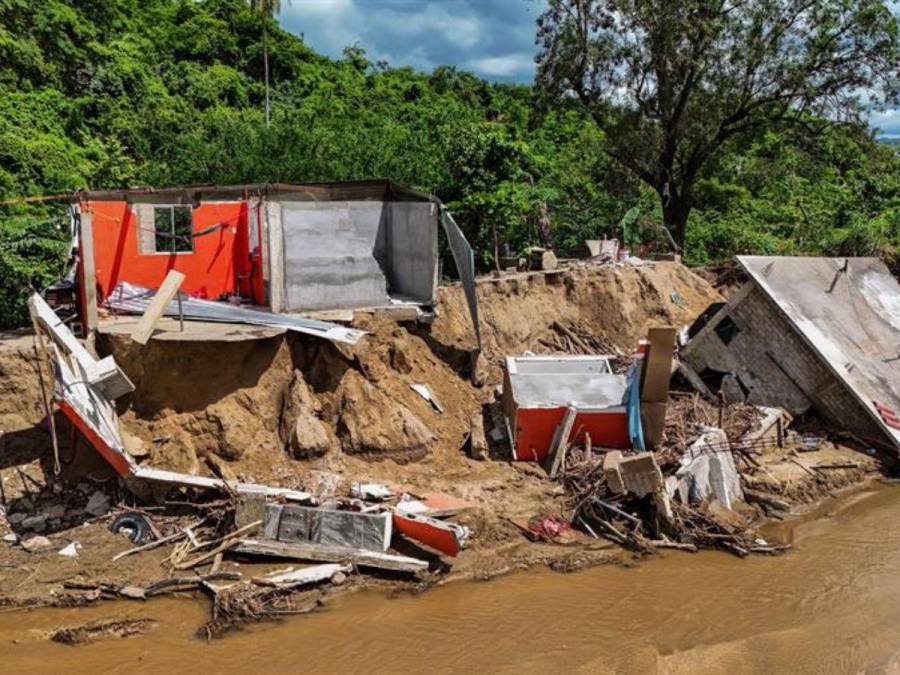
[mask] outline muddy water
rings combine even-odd
[[[536,570],[482,584],[456,583],[419,596],[386,600],[380,593],[362,593],[337,600],[321,613],[243,632],[209,645],[190,636],[207,611],[196,601],[172,599],[146,604],[112,604],[77,610],[0,613],[0,671],[8,673],[65,668],[66,673],[133,672],[173,673],[188,672],[605,672],[852,672],[893,662],[900,645],[900,487],[882,486],[831,505],[819,518],[780,532],[793,538],[796,550],[778,559],[756,557],[743,561],[716,552],[693,555],[674,552],[628,569],[606,567],[565,575]],[[161,624],[148,635],[73,648],[43,641],[42,632],[53,626],[79,623],[96,617],[155,617]]]

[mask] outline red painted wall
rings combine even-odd
[[[540,461],[549,453],[551,441],[556,429],[562,421],[566,406],[549,408],[518,408],[516,412],[516,442],[515,459],[527,461]],[[570,443],[581,444],[585,443],[585,435],[590,433],[592,445],[596,447],[617,448],[630,448],[627,413],[624,408],[611,408],[605,411],[591,412],[582,411],[577,413],[569,441]]]
[[[102,302],[119,281],[126,281],[152,288],[159,287],[169,270],[174,269],[187,275],[180,289],[198,298],[216,299],[225,294],[238,294],[250,298],[257,304],[264,304],[261,259],[258,251],[251,263],[248,233],[248,218],[255,227],[257,219],[255,211],[249,214],[246,201],[203,203],[192,211],[194,233],[224,223],[224,227],[194,239],[194,251],[189,253],[139,253],[139,231],[136,213],[124,202],[88,202],[81,204],[82,211],[93,213],[92,223],[98,302]]]

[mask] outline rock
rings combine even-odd
[[[206,462],[212,472],[225,481],[237,481],[237,476],[228,464],[228,463],[215,453],[209,453],[206,457]]]
[[[398,372],[404,374],[409,374],[412,370],[412,366],[409,361],[406,351],[402,347],[395,343],[390,345],[388,354],[391,367]]]
[[[146,599],[146,589],[135,586],[124,586],[118,590],[119,595],[131,599],[138,599],[142,600]]]
[[[137,459],[142,459],[147,457],[150,455],[150,451],[139,437],[136,436],[123,429],[121,431],[121,435],[124,447],[128,454]]]
[[[46,537],[38,535],[24,540],[21,544],[22,548],[30,553],[41,551],[52,547],[53,545],[51,541]]]
[[[344,584],[347,580],[347,576],[344,572],[338,571],[333,574],[331,578],[331,582],[335,585],[340,585]]]
[[[470,380],[475,387],[482,387],[487,380],[488,374],[488,369],[489,365],[487,360],[481,352],[472,352],[472,360]]]
[[[342,386],[342,398],[339,425],[344,451],[353,454],[377,454],[408,459],[417,459],[425,456],[436,437],[426,425],[402,403],[367,381],[356,372],[351,371],[345,376]]]
[[[16,513],[12,513],[7,516],[7,519],[10,524],[15,525],[19,524],[28,516],[24,513],[18,512]]]
[[[335,473],[326,471],[314,471],[309,472],[306,481],[307,489],[320,501],[336,496],[339,492],[344,494],[347,492],[341,489],[344,479],[339,475]]]
[[[195,475],[199,473],[200,464],[191,440],[187,435],[179,433],[178,437],[159,446],[152,455],[152,464],[163,469]],[[228,459],[237,459],[237,456],[232,457]]]
[[[9,543],[14,544],[18,542],[19,538],[15,533],[8,533],[2,537],[3,541]]]
[[[485,436],[483,415],[479,413],[471,417],[470,424],[470,441],[469,454],[472,459],[480,460],[484,460],[488,458],[488,444]]]
[[[85,511],[89,514],[95,517],[99,517],[104,515],[110,510],[110,499],[104,492],[97,490],[91,495],[85,508]]]
[[[21,522],[21,528],[37,532],[41,532],[46,529],[48,517],[44,514],[40,514],[38,515],[31,516],[24,518]]]
[[[48,518],[62,518],[65,514],[67,508],[65,504],[56,504],[44,509],[42,514]]]
[[[289,441],[289,448],[293,457],[299,460],[312,458],[324,455],[335,443],[329,429],[314,415],[305,411],[301,411],[296,420]]]

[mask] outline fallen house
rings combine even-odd
[[[170,269],[184,274],[180,289],[193,299],[234,301],[277,314],[322,313],[337,310],[379,309],[409,320],[431,318],[439,281],[438,233],[443,228],[460,275],[478,337],[473,251],[439,199],[383,180],[340,183],[278,184],[80,192],[76,210],[76,237],[79,249],[77,272],[80,315],[86,335],[100,327],[96,306],[105,303],[123,310],[140,312],[141,308],[122,305],[146,297],[147,289],[159,288]],[[220,302],[219,320],[242,322],[234,307]],[[196,314],[184,318],[212,320],[213,308],[192,306]],[[173,307],[165,314],[178,315]]]
[[[53,401],[73,425],[126,482],[149,481],[168,486],[220,491],[237,497],[236,522],[240,527],[233,533],[228,548],[237,547],[238,552],[305,560],[352,563],[364,567],[416,573],[428,569],[428,561],[388,553],[395,525],[403,535],[452,557],[458,554],[468,533],[466,528],[431,517],[407,512],[399,507],[361,504],[365,511],[339,508],[333,505],[309,506],[283,503],[287,501],[316,504],[314,497],[306,492],[169,471],[137,464],[128,452],[121,435],[114,399],[132,392],[133,385],[111,356],[97,361],[37,293],[29,299],[29,307],[41,350],[50,363],[54,378]],[[364,484],[362,492],[369,497],[374,490],[380,501],[394,494],[388,488],[375,484]],[[186,568],[203,561],[198,559],[184,564]],[[454,503],[438,494],[438,502]],[[435,511],[423,502],[429,513]],[[242,540],[235,535],[246,534]]]
[[[900,286],[881,261],[874,258],[810,258],[738,256],[738,262],[751,279],[709,320],[680,352],[688,375],[699,387],[721,391],[726,400],[781,407],[796,416],[813,408],[836,428],[850,431],[867,442],[900,449]]]
[[[302,502],[309,502],[312,496],[304,492],[236,482],[229,484],[220,479],[175,472],[139,465],[127,451],[120,432],[114,399],[133,391],[133,385],[111,356],[98,360],[91,355],[39,295],[35,293],[29,300],[29,307],[34,327],[46,358],[50,361],[54,377],[54,401],[66,417],[121,477],[130,480],[142,480],[160,482],[175,486],[238,492],[246,490],[259,491],[269,497],[280,497]]]

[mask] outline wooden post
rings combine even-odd
[[[555,478],[560,469],[564,466],[565,457],[568,446],[568,440],[573,428],[577,414],[577,410],[574,406],[569,406],[566,411],[562,420],[554,436],[548,457],[552,459],[551,467],[549,473],[551,479]]]
[[[176,294],[185,277],[182,273],[175,270],[170,270],[147,309],[141,317],[136,328],[131,335],[131,339],[140,344],[145,345],[152,334],[155,326],[163,315],[168,304]]]
[[[88,339],[92,339],[93,333],[98,327],[98,321],[96,287],[96,276],[92,227],[92,212],[83,210],[80,214],[80,245],[79,252],[81,257],[83,274],[81,279],[84,308],[85,334]]]

